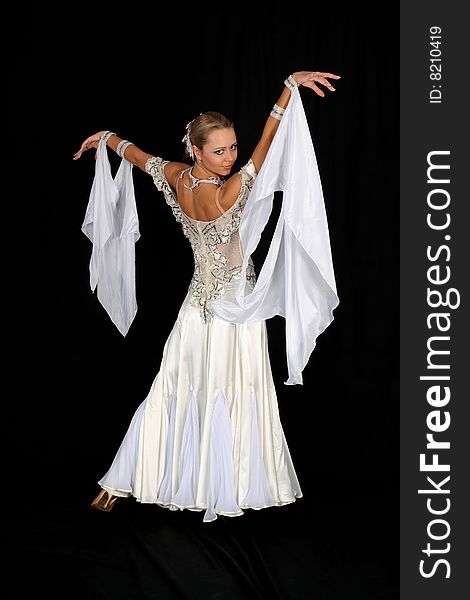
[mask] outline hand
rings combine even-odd
[[[98,149],[98,145],[101,138],[105,133],[105,131],[100,131],[84,140],[80,148],[73,156],[73,160],[78,160],[85,151],[94,148]],[[96,154],[95,157],[96,159]]]
[[[320,83],[325,86],[331,91],[335,91],[335,89],[328,80],[327,78],[340,79],[341,76],[326,72],[309,71],[294,72],[292,76],[297,83],[303,86],[308,87],[320,96],[324,98],[325,94],[315,83]]]

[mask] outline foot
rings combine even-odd
[[[111,495],[106,489],[102,489],[93,501],[91,507],[98,510],[106,512],[110,512],[112,509],[118,497]]]

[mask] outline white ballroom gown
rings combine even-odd
[[[108,471],[99,481],[100,486],[116,496],[133,496],[138,502],[151,503],[173,510],[204,511],[204,522],[216,520],[218,515],[239,516],[248,508],[257,509],[288,504],[303,496],[281,424],[268,351],[266,320],[236,323],[218,318],[211,310],[213,300],[233,298],[243,276],[246,280],[246,291],[252,290],[257,279],[251,259],[243,272],[239,232],[240,218],[256,176],[251,159],[240,171],[241,191],[234,205],[218,218],[207,222],[194,220],[183,212],[164,174],[165,161],[158,157],[151,157],[145,167],[162,193],[192,246],[195,267],[194,274],[172,330],[164,346],[160,368],[146,398],[136,410],[126,434]]]

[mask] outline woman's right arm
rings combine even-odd
[[[280,122],[280,119],[290,100],[291,92],[286,80],[281,94],[275,105],[277,111],[273,106],[273,111],[279,113],[275,118],[272,111],[265,124],[261,138],[254,150],[251,158],[258,174],[266,157]],[[340,76],[328,72],[308,71],[300,71],[294,73],[290,76],[296,86],[302,85],[311,89],[320,96],[324,98],[325,94],[315,83],[320,83],[325,86],[331,91],[336,91],[327,78],[340,79]]]
[[[154,155],[145,152],[133,144],[129,144],[124,150],[123,157],[128,161],[145,172],[146,161]],[[100,139],[108,132],[104,131],[100,131],[85,139],[80,148],[73,156],[73,160],[78,160],[85,151],[93,148],[97,149]],[[116,152],[120,143],[125,141],[114,133],[109,136],[106,142],[106,145]]]

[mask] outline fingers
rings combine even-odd
[[[336,91],[336,90],[330,82],[329,82],[327,78],[329,77],[334,79],[338,79],[342,78],[340,76],[329,73],[321,73],[321,75],[323,79],[324,80],[320,82],[332,91]]]
[[[78,160],[86,149],[86,148],[83,147],[83,144],[82,146],[73,156],[73,160]]]
[[[318,73],[318,75],[320,75],[324,77],[327,77],[336,79],[340,79],[341,77],[341,76],[330,73]]]
[[[323,76],[322,76],[320,80],[318,82],[325,86],[332,91],[335,91],[335,89],[329,81]]]
[[[87,138],[82,144],[80,148],[73,156],[73,160],[78,160],[85,151],[90,149],[91,146],[92,148],[92,144],[88,142]]]
[[[330,82],[329,82],[327,78],[340,79],[341,76],[327,72],[311,72],[310,78],[302,84],[307,87],[308,87],[314,91],[321,97],[325,97],[325,93],[315,84],[320,83],[324,86],[331,91],[337,91]]]
[[[324,97],[325,97],[325,93],[312,82],[312,88],[319,96]]]
[[[318,87],[314,81],[307,81],[302,84],[306,87],[308,87],[314,91],[318,95],[322,97],[325,97],[325,93]],[[324,85],[330,85],[327,81],[326,84],[324,82]],[[332,91],[336,91],[331,86]]]

